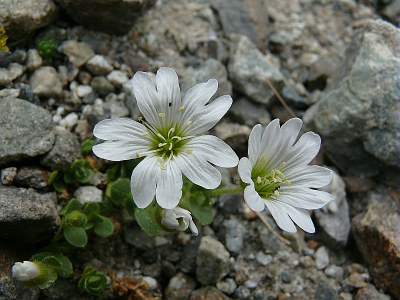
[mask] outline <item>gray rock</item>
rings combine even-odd
[[[49,171],[46,170],[42,168],[36,167],[22,167],[20,168],[19,168],[17,173],[15,179],[14,185],[22,187],[33,188],[39,190],[44,190],[46,189],[48,185]]]
[[[345,184],[341,177],[334,171],[332,180],[330,184],[322,189],[332,194],[335,199],[322,209],[313,211],[317,222],[321,228],[323,233],[323,237],[327,243],[334,247],[337,246],[344,246],[346,245],[351,228],[351,224],[349,212],[349,206],[347,200],[345,188]]]
[[[319,283],[316,290],[314,299],[317,300],[337,300],[339,299],[338,294],[327,282],[322,282],[320,283]]]
[[[228,67],[230,78],[234,84],[235,89],[243,93],[251,99],[251,100],[268,105],[274,95],[272,91],[266,82],[268,79],[272,84],[279,92],[284,84],[284,78],[280,70],[279,64],[273,60],[271,56],[266,56],[262,54],[248,38],[242,35],[231,35],[230,57]]]
[[[196,277],[199,282],[205,285],[208,284],[214,284],[222,278],[229,272],[231,268],[230,257],[229,252],[225,248],[222,243],[215,239],[209,236],[205,236],[201,238],[200,246],[198,252],[196,264]]]
[[[56,201],[56,193],[39,194],[32,189],[9,187],[4,187],[0,186],[0,237],[6,239],[18,241],[22,241],[26,243],[36,243],[51,238],[55,231],[60,221],[55,205]]]
[[[216,288],[212,286],[206,286],[208,287],[203,287],[192,292],[191,297],[190,295],[190,300],[205,300],[203,299],[212,300],[227,300],[231,299]]]
[[[148,251],[155,248],[154,247],[155,243],[154,242],[154,238],[153,238],[149,236],[137,225],[132,224],[131,226],[127,226],[125,230],[124,231],[124,240],[127,244],[131,245],[136,248],[141,250]]]
[[[55,68],[50,66],[43,66],[34,72],[30,79],[30,84],[33,92],[41,97],[57,97],[61,96],[62,92],[62,84],[57,72]]]
[[[87,69],[93,74],[96,75],[105,75],[113,70],[113,67],[104,56],[100,55],[94,55],[86,64]]]
[[[140,0],[132,0],[128,1],[122,0],[95,0],[90,2],[90,3],[84,0],[56,0],[65,10],[70,17],[76,22],[96,30],[104,31],[109,33],[124,34],[128,32],[138,17],[142,14],[144,10],[153,5],[157,1],[153,0],[144,1]]]
[[[17,168],[15,167],[8,167],[10,168],[5,168],[1,170],[1,184],[6,185],[10,185],[12,184],[17,173]]]
[[[195,289],[196,285],[196,281],[192,278],[182,273],[178,273],[173,277],[171,278],[166,288],[165,293],[165,299],[168,300],[184,300],[188,299],[192,291]]]
[[[34,157],[45,153],[50,150],[53,145],[55,138],[52,128],[51,117],[50,113],[46,110],[21,99],[13,98],[4,98],[0,100],[0,129],[0,146],[0,166],[12,161],[17,161],[29,157]]]
[[[338,280],[342,280],[344,275],[344,272],[342,267],[334,265],[329,265],[324,271],[324,273],[328,276],[332,278],[336,278]]]
[[[123,72],[118,70],[113,70],[107,75],[107,79],[116,87],[121,88],[129,79],[127,75]]]
[[[369,265],[369,269],[372,276],[377,284],[385,288],[396,297],[400,298],[400,249],[398,231],[399,220],[398,211],[398,204],[394,201],[400,201],[400,196],[399,192],[392,192],[393,200],[390,196],[388,190],[384,190],[377,193],[369,192],[365,197],[369,200],[365,211],[355,216],[352,220],[352,231],[359,250],[366,261]]]
[[[91,85],[95,92],[97,92],[100,96],[104,97],[111,93],[113,93],[115,89],[113,85],[108,81],[106,77],[100,76],[95,76],[91,82]]]
[[[0,85],[7,85],[9,84],[14,80],[22,75],[24,70],[23,66],[17,63],[11,63],[6,67],[8,68],[0,68]]]
[[[304,116],[306,125],[322,134],[324,138],[324,148],[333,153],[334,158],[350,175],[371,176],[376,175],[380,172],[384,173],[390,167],[399,170],[400,164],[400,159],[398,155],[397,136],[398,112],[393,108],[397,106],[399,92],[398,79],[398,67],[399,63],[397,38],[400,33],[399,29],[388,23],[379,20],[365,22],[364,26],[356,32],[348,49],[346,58],[333,79],[329,88],[323,95],[322,99],[308,110]],[[397,170],[397,177],[393,176],[392,181],[400,181]]]
[[[47,167],[52,170],[67,170],[72,163],[81,156],[81,149],[79,141],[77,136],[69,131],[62,129],[56,130],[56,139],[52,149],[41,160],[41,164]]]
[[[260,104],[254,103],[245,98],[241,97],[234,100],[233,104],[229,112],[233,119],[242,124],[252,127],[257,124],[267,125],[271,120],[270,114],[264,106]]]
[[[232,278],[228,278],[224,280],[217,282],[216,287],[221,291],[224,293],[229,294],[227,295],[233,294],[237,287],[236,283],[235,282]]]
[[[234,294],[235,298],[240,299],[249,299],[250,295],[250,291],[247,287],[243,286],[239,286],[236,290]]]
[[[83,204],[91,202],[102,202],[103,198],[103,191],[94,186],[80,186],[74,193],[74,195],[81,204]]]
[[[78,42],[74,40],[69,40],[64,42],[63,42],[60,47],[60,51],[64,53],[64,54],[68,56],[70,62],[76,67],[80,67],[84,65],[88,60],[92,58],[95,54],[92,49],[89,45],[83,42]]]
[[[18,0],[12,1],[4,0],[0,0],[0,24],[5,27],[7,34],[13,41],[24,38],[35,30],[46,26],[52,23],[57,17],[58,13],[58,9],[52,0],[45,0],[41,1],[31,0]]]
[[[14,86],[20,90],[19,95],[17,98],[25,100],[33,104],[41,106],[40,105],[41,103],[39,98],[32,90],[29,84],[19,83]]]
[[[392,298],[388,295],[384,294],[380,292],[371,284],[367,284],[366,286],[358,290],[356,296],[355,295],[355,300],[389,300]]]
[[[18,98],[20,94],[20,89],[9,88],[5,88],[0,91],[0,98],[12,97],[13,98]]]
[[[316,268],[320,270],[321,270],[325,268],[329,265],[329,254],[327,248],[324,246],[320,246],[315,253],[315,260]]]
[[[247,143],[248,137],[252,129],[248,126],[235,123],[226,122],[222,122],[215,126],[213,130],[216,136],[223,140],[233,148],[237,151],[245,153],[247,152]]]
[[[244,240],[246,233],[246,229],[239,221],[235,219],[230,219],[232,220],[225,220],[222,225],[223,238],[221,239],[223,240],[226,247],[232,254],[237,255],[241,252],[243,245]]]
[[[36,49],[29,49],[27,53],[27,56],[26,67],[28,71],[33,71],[37,69],[42,66],[43,62],[42,58],[41,57]]]
[[[87,119],[89,123],[93,126],[102,120],[109,118],[125,117],[129,116],[129,110],[125,105],[124,101],[119,101],[117,97],[109,97],[108,101],[104,102],[99,99],[96,99],[95,104],[86,106],[83,110],[83,117]]]
[[[256,254],[256,259],[261,265],[266,266],[270,263],[272,262],[273,258],[271,255],[268,255],[261,251],[258,251]]]

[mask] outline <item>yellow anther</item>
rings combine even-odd
[[[186,122],[187,127],[188,126],[191,125],[192,121],[190,121],[190,120]]]
[[[141,156],[142,155],[138,152],[137,151],[135,155],[137,157],[135,158],[140,158]]]
[[[179,107],[179,111],[183,111],[185,108],[183,105]]]
[[[165,118],[165,113],[161,112],[157,114],[159,115],[158,116],[163,118],[164,116]]]
[[[143,131],[142,136],[146,136],[150,134],[148,132],[144,132]]]
[[[277,167],[280,169],[283,168],[286,164],[286,162],[284,162],[280,163],[281,164]]]

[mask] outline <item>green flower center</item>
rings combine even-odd
[[[292,184],[289,180],[285,179],[285,174],[280,170],[285,166],[286,162],[282,162],[277,168],[269,169],[267,167],[267,159],[263,158],[257,162],[252,172],[252,179],[255,185],[255,189],[258,193],[263,199],[276,198],[280,196],[279,190],[282,185],[287,184]]]

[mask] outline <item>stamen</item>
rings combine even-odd
[[[141,156],[142,155],[138,152],[136,152],[136,158],[140,158]]]
[[[191,125],[192,123],[191,119],[190,121],[189,119],[186,123],[187,126]]]
[[[179,111],[183,111],[185,108],[183,105],[179,107]]]
[[[144,132],[143,131],[142,136],[146,136],[150,134],[148,132]]]
[[[165,113],[161,112],[157,114],[159,115],[158,116],[163,118],[164,116],[165,118]]]
[[[171,132],[172,134],[175,130],[175,128],[170,128],[168,132],[167,136],[169,139]]]
[[[173,136],[173,137],[170,138],[172,139],[176,139],[180,141],[181,139],[182,141],[182,137],[177,136]]]
[[[156,135],[163,140],[166,141],[166,138],[162,135],[159,133],[156,134]]]
[[[158,147],[162,147],[168,144],[166,143],[160,143],[159,142]]]
[[[173,147],[173,146],[172,142],[171,144],[170,142],[169,151],[171,151]]]

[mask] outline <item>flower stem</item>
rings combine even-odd
[[[243,187],[241,186],[235,186],[231,187],[227,187],[213,190],[211,190],[203,192],[209,196],[218,196],[228,194],[234,194],[243,192]]]

